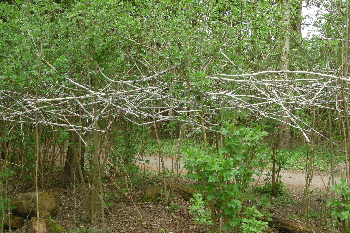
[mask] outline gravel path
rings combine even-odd
[[[305,174],[301,172],[289,171],[282,171],[280,175],[281,175],[281,179],[286,186],[291,189],[296,188],[300,189],[304,188],[305,184]],[[139,158],[139,161],[136,163],[140,168],[150,170],[158,170],[159,164],[159,158],[156,156],[144,156]],[[330,181],[330,176],[320,175],[315,172],[310,187],[314,189],[321,190],[325,190],[329,187]],[[164,156],[164,165],[167,169],[176,171],[175,166],[175,159],[171,157]],[[185,174],[186,172],[183,162],[180,162],[178,173]],[[262,181],[267,177],[265,172],[261,177],[256,177],[257,180]]]

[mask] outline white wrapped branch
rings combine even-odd
[[[177,120],[198,126],[200,126],[199,115],[204,116],[207,130],[217,125],[208,118],[220,111],[234,109],[245,109],[260,117],[265,117],[286,123],[282,120],[286,117],[291,120],[287,124],[299,130],[308,141],[307,132],[314,130],[293,112],[297,110],[313,107],[345,112],[335,104],[340,102],[338,96],[342,88],[349,94],[349,83],[350,79],[322,73],[303,71],[265,71],[247,74],[240,74],[236,75],[222,74],[205,77],[215,83],[210,90],[202,89],[198,100],[193,93],[196,87],[191,88],[192,84],[184,81],[179,77],[174,81],[187,84],[181,91],[171,89],[164,91],[168,84],[164,80],[162,75],[174,68],[174,67],[147,77],[142,77],[134,81],[117,81],[110,78],[100,70],[99,72],[106,81],[106,85],[98,90],[86,84],[82,84],[70,78],[65,79],[74,86],[69,87],[55,83],[50,85],[46,84],[49,90],[42,96],[37,97],[33,95],[0,90],[0,100],[1,120],[22,123],[50,125],[61,128],[87,131],[96,130],[96,123],[101,120],[112,121],[117,117],[123,117],[127,120],[139,125],[152,124],[156,122]],[[298,78],[281,79],[280,74],[298,75]],[[84,122],[84,126],[77,125],[77,118],[80,122]],[[338,82],[343,81],[341,86]]]

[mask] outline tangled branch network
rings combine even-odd
[[[315,108],[322,108],[337,112],[341,116],[349,113],[343,109],[342,101],[349,101],[349,87],[350,79],[322,73],[302,71],[264,71],[256,73],[232,75],[220,74],[205,77],[198,81],[189,81],[180,77],[172,78],[171,82],[164,79],[164,75],[184,65],[183,63],[177,66],[167,69],[150,76],[139,77],[132,81],[122,81],[111,78],[104,74],[101,68],[96,75],[103,78],[105,85],[101,87],[79,82],[68,77],[61,83],[50,84],[46,83],[45,91],[38,95],[4,90],[0,90],[0,98],[1,120],[23,124],[37,124],[51,126],[56,130],[108,131],[110,126],[117,119],[123,118],[138,125],[144,125],[167,121],[180,121],[188,124],[199,130],[204,126],[209,130],[216,130],[221,123],[212,119],[214,115],[220,114],[220,111],[234,111],[249,110],[256,118],[268,118],[285,123],[299,130],[308,141],[309,132],[315,131],[302,117],[299,110]],[[104,122],[104,128],[98,122]]]

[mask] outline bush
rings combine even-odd
[[[198,195],[194,197],[194,204],[190,209],[195,215],[196,220],[202,222],[216,224],[216,217],[223,217],[224,221],[223,229],[234,229],[240,232],[261,232],[268,224],[262,221],[262,214],[253,206],[245,205],[246,201],[253,197],[248,191],[257,167],[266,166],[267,155],[264,150],[264,146],[261,142],[262,137],[267,134],[258,127],[254,128],[240,127],[234,127],[227,123],[222,132],[225,136],[225,146],[220,149],[219,153],[212,152],[211,154],[199,149],[193,148],[186,150],[185,166],[188,171],[189,177],[199,181],[198,190],[202,191],[205,198],[204,200]],[[205,206],[210,208],[210,214],[205,210]]]

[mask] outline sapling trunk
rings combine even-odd
[[[177,142],[176,155],[175,162],[175,166],[176,174],[179,175],[180,163],[181,155],[181,151],[180,151],[183,144],[184,139],[185,135],[185,131],[187,126],[187,124],[182,124],[180,128],[179,137]]]
[[[276,169],[276,158],[277,148],[278,144],[276,139],[278,134],[274,134],[273,137],[272,158],[272,173],[271,182],[272,194],[275,198],[277,195],[277,187],[278,175]]]
[[[39,195],[38,178],[40,153],[39,136],[38,116],[38,111],[36,111],[35,114],[36,123],[35,126],[35,137],[36,153],[35,172],[35,181],[36,201],[36,216],[38,220],[40,216],[39,209]],[[38,110],[39,108],[38,100],[39,96],[38,94],[39,90],[39,84],[41,76],[41,66],[42,62],[41,59],[43,48],[42,39],[42,35],[40,35],[40,51],[38,55],[38,75],[36,81],[36,91],[35,89],[36,94],[36,98],[35,105]]]
[[[346,171],[347,183],[350,184],[350,176],[349,165],[350,159],[349,161],[350,145],[350,134],[349,113],[348,115],[349,107],[347,98],[348,96],[348,92],[345,88],[346,83],[343,81],[341,81],[341,88],[343,104],[344,114],[345,127],[344,132],[344,145],[346,161]],[[349,65],[349,44],[350,46],[349,40],[350,28],[349,7],[349,3],[350,2],[346,1],[346,31],[345,33],[346,37],[344,41],[343,39],[342,53],[343,76],[345,79],[348,77]]]
[[[307,145],[306,157],[305,172],[306,172],[305,177],[305,185],[303,197],[303,204],[301,214],[305,219],[307,224],[307,218],[309,210],[309,194],[311,182],[313,178],[314,167],[315,151],[315,134],[313,131],[310,136],[312,142]],[[313,109],[312,112],[312,128],[316,127],[315,126],[315,109]]]
[[[335,162],[334,159],[336,155],[336,150],[334,146],[334,138],[335,140],[334,134],[334,130],[335,130],[332,123],[332,118],[331,111],[329,111],[328,114],[328,120],[329,140],[329,149],[330,147],[329,153],[331,154],[330,161],[330,186],[334,186],[335,184],[335,173],[334,166]],[[324,220],[325,221],[327,221],[328,216],[329,218],[329,214],[328,210],[329,208],[327,204],[324,208],[325,208],[325,211],[322,211],[327,214],[323,214]],[[334,198],[334,192],[330,192],[330,197],[333,198]],[[329,191],[330,189],[328,187],[327,191],[328,197],[329,195]],[[332,208],[332,206],[329,207]]]
[[[4,221],[6,217],[6,216],[10,216],[11,210],[11,205],[10,201],[5,202],[5,200],[9,200],[8,190],[8,186],[9,180],[8,178],[9,176],[7,168],[9,151],[8,146],[4,146],[2,151],[1,151],[3,156],[2,158],[4,161],[3,166],[0,166],[1,168],[0,172],[4,177],[4,178],[0,183],[0,212],[1,210],[0,217],[0,232],[4,232]],[[9,228],[9,232],[11,233],[11,221],[8,221]]]
[[[173,192],[173,182],[171,181],[167,181],[166,176],[166,171],[164,161],[164,156],[162,152],[162,148],[161,143],[159,136],[157,124],[154,122],[153,121],[153,125],[155,132],[157,141],[158,151],[159,160],[161,167],[161,171],[159,170],[161,173],[163,177],[163,185],[164,197],[165,199],[164,204],[168,206],[170,205]],[[171,177],[170,180],[172,179]]]
[[[162,147],[161,142],[159,136],[157,124],[154,121],[153,125],[156,137],[158,151],[159,167],[159,173],[163,173],[161,174],[165,175],[165,170],[164,157],[162,151]]]
[[[344,123],[344,129],[343,133],[344,137],[344,148],[345,156],[346,170],[346,174],[347,184],[350,185],[350,173],[349,166],[350,160],[349,156],[350,152],[350,134],[349,111],[348,98],[348,92],[345,88],[345,82],[341,80],[341,88],[343,104],[344,114],[345,112]],[[350,30],[349,5],[349,1],[346,1],[346,24],[345,33],[346,37],[343,41],[342,51],[343,53],[342,59],[343,71],[343,77],[346,78],[348,77],[349,65],[349,44],[350,46],[349,39]],[[348,219],[342,221],[344,233],[348,231],[349,225]],[[344,199],[348,197],[342,197],[342,203],[347,203]]]
[[[204,146],[205,151],[208,153],[208,149],[207,136],[204,120],[203,111],[201,111],[199,115],[200,117],[201,126],[202,134],[202,138]]]

